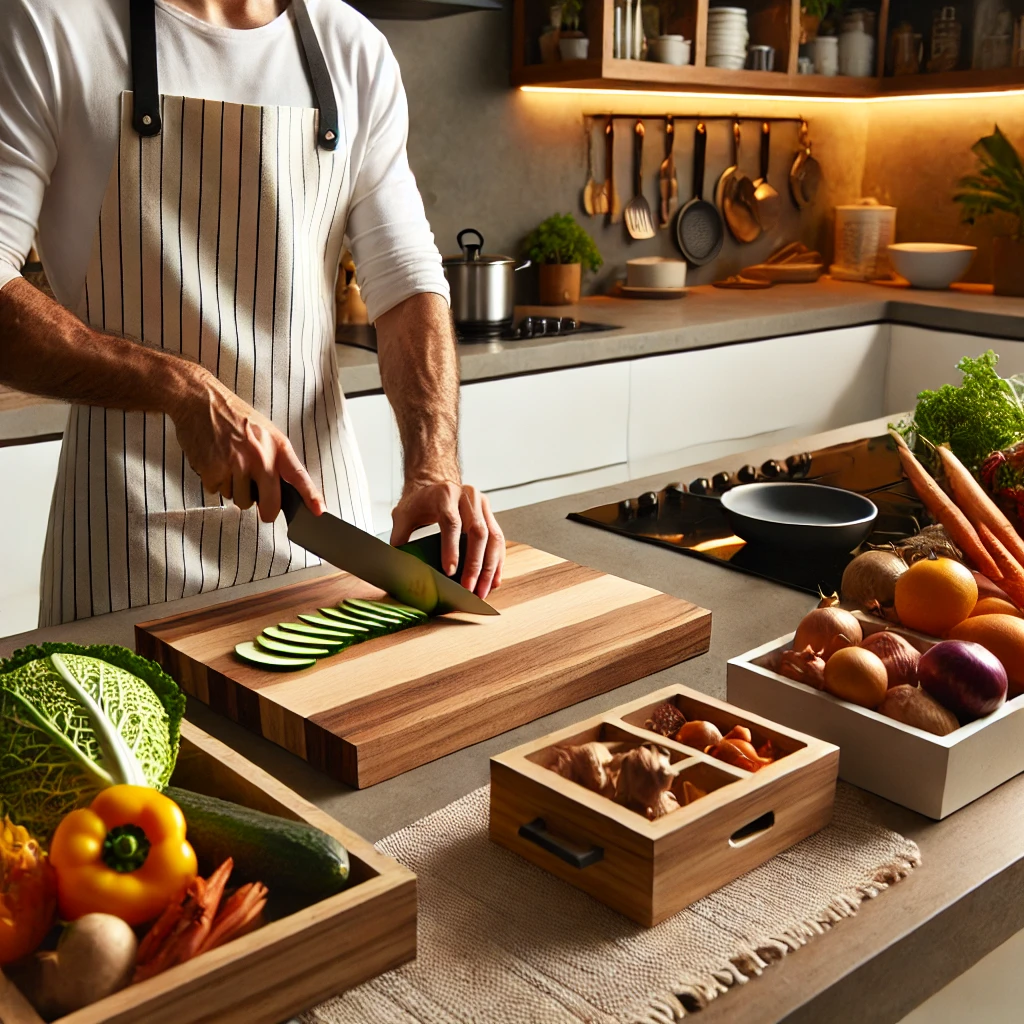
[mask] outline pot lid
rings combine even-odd
[[[459,255],[445,256],[442,264],[451,264],[472,263],[484,265],[500,265],[505,264],[512,265],[516,263],[515,259],[507,256],[482,254],[484,239],[480,232],[475,229],[468,228],[461,230],[457,236],[457,243],[462,251]],[[468,236],[475,236],[475,241],[468,240]]]

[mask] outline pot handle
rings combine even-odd
[[[531,260],[527,259],[514,268],[514,273],[532,266]]]
[[[478,260],[484,244],[484,239],[480,232],[475,229],[468,228],[460,231],[457,236],[457,244],[467,260]],[[463,238],[468,235],[474,235],[478,241],[476,244],[472,243],[464,243]]]

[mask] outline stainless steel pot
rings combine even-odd
[[[498,332],[512,324],[514,303],[514,273],[530,265],[529,260],[519,263],[511,257],[481,254],[485,240],[478,230],[466,228],[459,232],[457,239],[461,254],[443,258],[443,268],[450,285],[452,310],[456,326],[467,333]],[[464,241],[468,236],[475,236],[475,241]]]

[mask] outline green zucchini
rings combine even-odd
[[[380,613],[372,613],[350,606],[344,601],[340,609],[342,614],[356,621],[360,622],[389,631],[402,628],[410,624],[410,620],[406,620],[396,615],[387,615]]]
[[[231,885],[259,881],[268,887],[271,899],[279,908],[306,905],[329,897],[343,890],[349,882],[350,865],[347,851],[335,838],[309,824],[268,814],[217,798],[169,786],[163,792],[181,808],[186,821],[186,836],[196,853],[201,873],[206,876],[229,857],[235,861]]]
[[[259,647],[251,641],[236,645],[235,650],[237,656],[243,660],[260,668],[274,670],[295,670],[307,668],[316,663],[316,658],[311,656],[296,657],[273,653]]]
[[[355,609],[360,609],[371,612],[396,615],[419,622],[425,622],[429,617],[425,612],[407,605],[396,603],[366,600],[362,599],[346,599],[345,604]]]
[[[349,618],[336,608],[325,607],[319,609],[319,613],[333,622],[336,629],[342,629],[353,632],[361,639],[369,638],[379,631],[372,628],[367,624],[358,622],[353,618]]]
[[[294,633],[318,640],[325,639],[347,643],[355,639],[354,634],[343,632],[340,628],[322,628],[303,622],[297,623],[285,622],[279,624],[277,628],[286,633]]]
[[[349,644],[348,640],[340,639],[336,637],[318,636],[284,630],[279,626],[267,626],[263,631],[264,636],[284,643],[314,648],[326,648],[331,652],[339,651]]]
[[[327,647],[320,647],[289,643],[261,634],[254,639],[257,647],[278,655],[305,658],[320,658],[325,657],[332,653],[332,649]]]
[[[338,636],[351,637],[355,636],[354,631],[347,630],[345,624],[337,620],[337,622],[319,615],[310,613],[300,613],[297,617],[304,623],[308,625],[324,631],[331,631]],[[282,628],[288,628],[288,624],[282,624]]]

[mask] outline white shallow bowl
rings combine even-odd
[[[685,288],[687,265],[684,260],[660,257],[643,257],[629,260],[626,262],[627,286],[634,288],[679,289]]]
[[[975,246],[954,244],[921,242],[892,244],[887,247],[890,259],[897,273],[907,279],[912,286],[924,289],[946,289],[965,274],[971,263],[977,250]]]
[[[707,56],[707,62],[709,66],[718,68],[736,70],[741,70],[745,67],[746,60],[746,56],[713,55]]]

